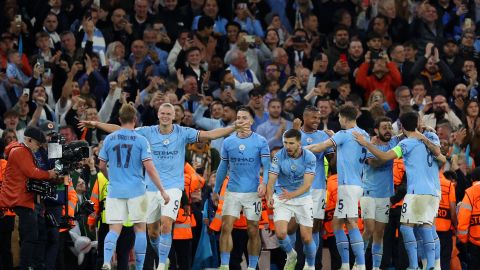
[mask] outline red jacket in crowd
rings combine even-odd
[[[356,77],[356,84],[363,88],[365,91],[364,96],[364,100],[368,100],[371,93],[377,89],[383,92],[385,99],[388,103],[391,109],[395,109],[397,105],[396,106],[395,93],[395,89],[401,85],[402,81],[401,74],[396,66],[394,62],[388,62],[386,65],[389,71],[389,72],[384,75],[383,78],[379,79],[372,74],[368,74],[369,72],[370,64],[365,62],[361,64],[357,72]]]

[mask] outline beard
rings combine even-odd
[[[379,134],[378,136],[381,141],[385,142],[389,142],[391,139],[392,135],[389,133],[384,133],[386,134],[381,135],[383,134]]]

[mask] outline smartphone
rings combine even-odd
[[[27,96],[28,98],[30,94],[30,89],[28,88],[24,88],[23,91],[23,95]]]
[[[240,3],[239,5],[238,3],[238,8],[241,9],[247,9],[247,4],[245,3]]]
[[[337,89],[339,87],[340,83],[339,81],[331,81],[327,83],[327,87],[330,89]]]
[[[16,24],[21,24],[22,20],[22,16],[21,15],[17,15],[16,14],[15,19]]]
[[[46,68],[45,71],[45,75],[48,77],[52,76],[51,75],[51,69],[50,68]]]
[[[343,62],[344,63],[348,62],[347,55],[345,53],[341,53],[339,56],[339,60]]]
[[[306,37],[302,36],[294,36],[292,39],[293,42],[296,43],[305,43],[306,41]]]
[[[88,149],[89,147],[89,157],[92,157],[93,155],[93,146],[89,146]]]
[[[45,62],[43,58],[39,58],[38,57],[37,62],[42,69],[44,69]]]
[[[244,38],[247,43],[254,43],[255,41],[255,36],[251,35],[245,35]]]

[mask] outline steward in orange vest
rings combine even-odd
[[[465,191],[465,195],[459,207],[458,214],[458,225],[457,238],[463,243],[468,243],[467,249],[470,254],[468,264],[468,269],[480,269],[480,166],[474,169],[471,175],[473,183],[472,186]]]
[[[436,230],[439,237],[441,247],[439,252],[441,252],[440,257],[441,269],[449,269],[452,255],[453,245],[454,244],[452,239],[453,235],[453,231],[457,225],[456,208],[456,198],[455,187],[453,183],[445,178],[443,172],[439,172],[440,179],[441,191],[442,193],[438,211],[437,216],[435,220]]]

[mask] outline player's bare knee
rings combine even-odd
[[[310,234],[303,234],[305,235],[301,235],[302,242],[306,244],[309,244],[312,240],[312,235]]]
[[[233,229],[233,225],[228,222],[223,222],[221,228],[221,234],[226,235],[224,234],[230,235]]]
[[[247,227],[247,231],[249,238],[253,238],[258,236],[259,234],[259,232],[258,223],[248,223]]]

